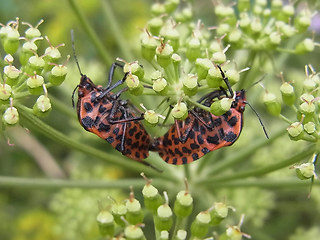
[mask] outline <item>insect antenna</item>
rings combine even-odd
[[[82,74],[78,60],[76,56],[75,45],[74,36],[74,32],[72,28],[71,30],[71,39],[73,54],[75,61],[81,76],[83,76],[83,74]]]
[[[256,110],[251,106],[249,102],[245,101],[245,105],[246,103],[252,110],[256,115],[263,129],[265,135],[268,140],[269,138],[269,137],[266,130],[264,125],[261,119],[261,118]]]

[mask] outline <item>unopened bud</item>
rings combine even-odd
[[[272,93],[268,93],[266,92],[263,97],[263,101],[265,106],[266,106],[268,112],[273,115],[276,116],[278,116],[280,114],[281,110],[281,105],[276,96]]]
[[[175,203],[174,204],[174,213],[179,217],[184,218],[190,215],[192,211],[193,207],[193,199],[191,195],[188,191],[182,190],[177,194]]]
[[[0,83],[0,100],[5,101],[9,99],[10,98],[12,89],[10,85],[6,84],[4,84]]]
[[[210,108],[210,112],[216,116],[220,116],[225,113],[229,110],[230,110],[232,103],[234,100],[231,98],[222,98],[222,99],[215,101],[211,104]]]
[[[3,121],[5,124],[12,125],[16,125],[14,124],[18,123],[19,119],[19,115],[18,110],[14,107],[10,107],[8,108],[7,108],[3,115]]]
[[[113,216],[110,212],[106,211],[100,211],[98,215],[97,216],[97,220],[100,232],[103,236],[113,236],[114,234],[115,227],[113,221],[114,221],[114,217]]]
[[[187,106],[184,102],[180,102],[176,104],[173,108],[171,112],[172,115],[175,119],[180,120],[184,120],[188,115],[188,110]]]
[[[310,179],[310,178],[315,176],[315,168],[314,163],[304,163],[299,166],[295,167],[296,169],[296,173],[298,177],[302,180],[305,180]]]

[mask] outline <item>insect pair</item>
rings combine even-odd
[[[244,90],[239,91],[234,94],[224,73],[219,66],[223,80],[227,83],[229,93],[223,89],[214,91],[201,98],[198,102],[209,107],[215,98],[229,97],[234,99],[230,110],[220,116],[216,116],[198,107],[195,107],[189,111],[188,117],[184,121],[177,120],[165,135],[152,141],[150,136],[139,121],[143,119],[143,114],[136,116],[136,111],[129,105],[127,100],[123,100],[119,98],[122,93],[128,89],[126,88],[121,89],[118,93],[114,94],[110,91],[124,83],[128,73],[125,74],[123,78],[112,85],[112,81],[114,73],[116,67],[123,67],[118,63],[114,63],[111,68],[109,74],[107,87],[96,86],[86,75],[82,74],[78,62],[76,60],[81,76],[80,83],[78,86],[78,97],[77,108],[79,120],[84,129],[95,134],[104,139],[125,156],[138,161],[142,161],[149,156],[149,150],[158,152],[161,157],[168,163],[173,164],[184,164],[189,163],[198,159],[207,153],[223,147],[232,145],[237,139],[241,133],[243,121],[243,112],[245,108],[246,99]]]

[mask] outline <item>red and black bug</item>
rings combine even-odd
[[[109,143],[117,150],[129,158],[140,161],[148,157],[149,153],[150,137],[142,125],[139,121],[143,119],[143,116],[136,116],[135,110],[129,105],[127,100],[123,100],[119,99],[121,93],[127,89],[125,88],[121,90],[116,94],[112,94],[111,90],[122,84],[125,80],[127,74],[125,74],[123,78],[112,85],[111,84],[115,68],[122,65],[114,63],[110,70],[107,87],[96,86],[86,75],[81,74],[80,84],[78,86],[78,92],[77,111],[79,120],[84,129],[95,134],[101,138],[105,139]]]
[[[81,76],[79,85],[74,90],[72,96],[72,103],[74,106],[74,95],[77,88],[78,88],[77,112],[79,121],[84,129],[95,134],[109,143],[117,150],[129,158],[140,161],[148,157],[150,145],[150,136],[139,121],[143,119],[143,114],[136,116],[136,110],[129,104],[127,100],[123,100],[119,98],[122,93],[128,89],[126,88],[121,89],[118,93],[114,94],[110,91],[123,84],[128,74],[126,72],[123,78],[112,85],[112,80],[116,67],[124,67],[118,63],[113,63],[110,69],[107,86],[104,88],[100,86],[96,86],[86,75],[82,74],[75,53],[74,53],[75,60]],[[72,33],[72,41],[73,51],[75,52],[74,43]],[[144,164],[148,165],[147,163],[143,162]]]
[[[201,98],[198,102],[208,107],[210,106],[214,98],[229,97],[234,99],[230,108],[227,112],[220,116],[216,116],[198,107],[196,107],[189,111],[188,117],[184,121],[176,120],[174,124],[163,137],[157,138],[152,145],[152,150],[157,151],[165,162],[178,165],[190,163],[200,158],[205,154],[223,147],[232,145],[238,138],[242,130],[243,124],[243,113],[245,109],[246,101],[245,90],[238,91],[234,94],[228,81],[220,67],[218,66],[221,72],[223,80],[226,82],[230,96],[227,93],[224,89],[214,91]]]

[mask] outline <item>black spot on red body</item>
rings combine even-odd
[[[104,88],[97,86],[86,76],[82,74],[78,90],[78,100],[77,107],[79,120],[84,129],[95,134],[104,139],[124,155],[135,160],[140,161],[148,157],[150,145],[151,144],[150,137],[140,122],[129,120],[136,117],[135,110],[130,106],[129,106],[127,101],[118,99],[110,92],[104,93],[109,90]]]
[[[155,146],[153,150],[157,151],[164,161],[171,164],[186,164],[194,161],[206,154],[210,152],[226,146],[230,146],[236,141],[240,134],[242,129],[242,122],[243,112],[245,105],[245,95],[243,90],[235,93],[236,96],[232,105],[231,109],[221,116],[216,116],[199,108],[195,108],[193,112],[189,114],[185,121],[177,121],[177,126],[175,123],[163,137],[157,138],[155,142],[162,143]],[[206,99],[204,105],[210,106],[213,100]],[[178,131],[184,142],[178,141]],[[168,145],[168,141],[173,141],[174,144]],[[220,91],[221,92],[225,95],[225,91]],[[194,113],[198,115],[196,119]]]

